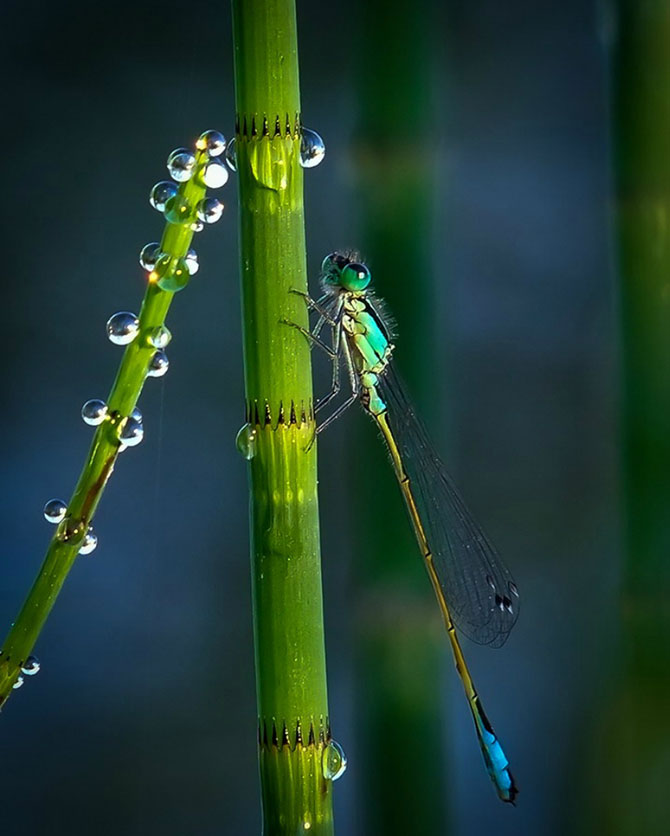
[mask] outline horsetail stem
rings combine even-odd
[[[323,625],[315,446],[310,354],[306,340],[285,321],[308,325],[305,301],[292,291],[307,290],[303,201],[303,177],[300,161],[301,136],[295,7],[293,0],[233,0],[233,24],[237,118],[236,155],[239,177],[241,268],[247,422],[243,437],[254,439],[252,449],[245,443],[245,454],[250,460],[251,550],[261,785],[265,836],[303,832],[333,834],[331,775],[326,767],[330,748]]]
[[[67,576],[79,553],[86,554],[95,548],[96,540],[90,528],[94,514],[120,451],[141,441],[143,433],[141,418],[135,411],[146,377],[162,375],[167,369],[167,359],[163,350],[171,338],[165,320],[175,292],[186,285],[191,274],[197,270],[197,255],[189,250],[194,231],[211,218],[213,209],[220,215],[218,200],[206,197],[207,185],[219,185],[227,179],[218,172],[222,164],[213,158],[225,149],[225,141],[218,132],[208,131],[199,138],[194,155],[186,149],[179,149],[170,156],[169,167],[173,176],[181,181],[178,185],[169,180],[156,185],[152,193],[151,204],[165,214],[166,223],[161,242],[144,247],[141,259],[148,272],[148,284],[139,316],[122,312],[109,319],[107,330],[111,341],[126,346],[118,371],[107,401],[87,401],[81,414],[86,422],[97,427],[83,468],[69,504],[52,499],[45,508],[45,517],[58,525],[36,579],[0,651],[0,707],[5,703],[12,691],[23,682],[21,672],[28,673],[29,661],[37,662],[30,655]]]

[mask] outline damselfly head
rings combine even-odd
[[[360,256],[356,252],[344,253],[335,252],[327,256],[322,263],[321,271],[322,275],[322,281],[325,287],[336,287],[349,292],[361,292],[367,288],[371,280],[371,274],[369,268],[359,261]]]

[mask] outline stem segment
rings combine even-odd
[[[321,581],[315,446],[310,446],[314,433],[310,352],[305,338],[285,322],[309,326],[305,301],[291,290],[307,291],[302,172],[299,162],[300,129],[296,18],[293,0],[233,0],[237,118],[236,156],[239,175],[241,260],[247,417],[256,448],[250,469],[251,550],[260,758],[265,836],[303,832],[333,834],[331,782],[323,777],[322,758],[329,739]]]

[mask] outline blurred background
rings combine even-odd
[[[505,648],[495,651],[464,643],[472,671],[521,789],[516,810],[499,803],[484,770],[469,715],[382,445],[360,409],[352,409],[319,442],[324,587],[331,721],[350,763],[335,792],[337,833],[361,836],[382,833],[505,834],[634,833],[625,824],[645,814],[645,833],[661,833],[663,790],[670,763],[663,723],[657,725],[651,778],[617,735],[636,745],[635,723],[617,701],[632,676],[619,640],[626,561],[621,511],[621,413],[612,140],[628,101],[616,96],[612,54],[617,15],[600,3],[468,0],[315,4],[298,1],[304,124],[320,132],[328,147],[324,163],[305,175],[308,266],[315,281],[322,257],[335,248],[360,247],[398,322],[397,359],[450,470],[515,576],[522,595],[522,615]],[[0,719],[4,836],[260,833],[248,546],[246,465],[234,446],[243,411],[235,176],[221,196],[228,208],[221,222],[196,237],[201,270],[172,308],[169,375],[148,381],[142,399],[146,442],[122,456],[96,519],[98,551],[76,563],[36,649],[43,670],[11,698]],[[112,5],[4,2],[1,44],[6,243],[1,328],[7,351],[2,367],[0,622],[6,632],[32,581],[52,532],[40,513],[47,498],[70,495],[91,437],[78,412],[87,398],[107,396],[122,350],[107,341],[103,324],[115,310],[138,310],[145,278],[136,258],[143,244],[160,237],[163,222],[147,201],[169,151],[213,127],[230,136],[235,126],[230,6],[120,0]],[[347,498],[369,496],[371,482],[380,486],[372,548]],[[663,339],[647,364],[670,376]],[[650,552],[668,537],[661,507]],[[668,3],[643,2],[640,9],[658,11],[667,25]],[[665,230],[665,207],[657,201],[654,224]],[[662,668],[641,678],[655,687],[666,675]],[[327,369],[318,366],[316,387],[327,388]],[[653,699],[642,713],[657,720]]]

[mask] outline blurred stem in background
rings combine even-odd
[[[285,320],[309,327],[305,301],[291,290],[307,291],[303,199],[303,173],[299,163],[300,117],[296,18],[294,0],[233,0],[233,26],[237,115],[236,160],[239,174],[241,267],[247,419],[237,443],[250,462],[251,553],[261,782],[265,836],[280,836],[305,832],[326,836],[333,833],[331,780],[324,776],[323,764],[332,762],[326,686],[316,472],[316,445],[307,450],[314,433],[310,352],[306,339]]]
[[[667,832],[667,788],[670,769],[670,479],[670,4],[665,0],[619,0],[614,69],[614,132],[622,349],[622,408],[625,550],[622,597],[621,677],[603,732],[597,807],[598,832],[623,835]]]
[[[358,489],[365,500],[357,524],[361,617],[357,623],[357,739],[362,759],[360,791],[366,818],[363,834],[447,833],[445,814],[447,787],[444,764],[442,661],[446,648],[431,587],[418,555],[392,472],[381,445],[372,443],[373,428],[361,420],[358,432],[365,455],[356,468]],[[381,0],[370,0],[359,5],[358,85],[360,114],[354,147],[358,188],[357,204],[361,209],[361,252],[373,275],[374,290],[385,300],[398,323],[397,362],[430,426],[434,424],[444,377],[434,368],[432,253],[432,224],[435,199],[437,118],[432,106],[431,2],[420,0],[409,15],[397,13]],[[370,520],[384,521],[371,527]]]

